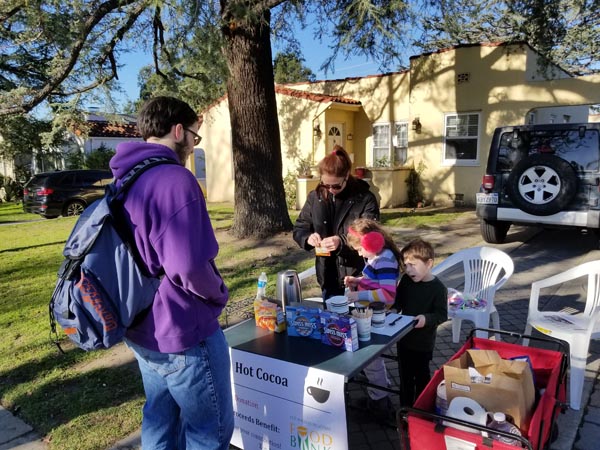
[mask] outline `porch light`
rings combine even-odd
[[[347,141],[348,139],[349,141],[353,140],[353,135],[352,133],[348,133],[347,137]]]
[[[320,138],[322,134],[319,123],[318,123],[314,126],[313,131],[313,135],[318,138]]]
[[[420,121],[419,117],[416,117],[412,122],[412,130],[416,132],[417,133],[421,133],[422,126]]]

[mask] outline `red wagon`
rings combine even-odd
[[[547,348],[525,346],[514,343],[478,338],[473,336],[474,329],[463,346],[450,360],[458,358],[469,349],[495,350],[504,359],[528,355],[533,369],[536,391],[544,394],[537,395],[533,414],[528,424],[521,429],[523,436],[519,437],[478,425],[434,413],[438,385],[444,378],[443,367],[436,371],[430,382],[415,403],[414,408],[401,408],[398,413],[398,428],[400,436],[401,448],[415,450],[446,449],[447,436],[456,442],[465,441],[471,444],[471,448],[479,450],[489,448],[504,450],[514,450],[520,448],[527,448],[531,450],[540,450],[549,448],[552,436],[557,432],[555,420],[559,412],[566,408],[566,376],[568,361],[568,347],[564,342],[553,339],[529,336],[498,330],[487,329],[488,332],[512,337],[515,341],[526,338]],[[489,433],[499,434],[519,441],[514,445],[491,439]],[[460,426],[464,429],[456,428],[443,424],[450,422]]]

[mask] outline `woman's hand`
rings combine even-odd
[[[322,241],[320,235],[317,233],[313,233],[308,237],[307,242],[310,245],[314,247],[318,247],[321,246]]]
[[[339,236],[335,235],[335,236],[326,237],[320,241],[320,246],[325,248],[330,251],[334,251],[338,249],[339,248],[341,244],[341,240]]]

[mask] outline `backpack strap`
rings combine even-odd
[[[146,265],[140,255],[136,245],[133,232],[130,225],[126,219],[124,213],[122,196],[139,176],[147,170],[158,165],[165,164],[180,164],[172,159],[164,157],[152,157],[143,160],[135,165],[122,179],[122,183],[116,191],[110,202],[109,206],[111,210],[116,232],[118,232],[134,258],[140,269],[148,277],[154,276],[149,273]],[[157,278],[162,278],[165,269],[161,268]],[[113,183],[114,188],[116,188],[116,183]]]
[[[151,168],[161,164],[178,164],[175,160],[165,157],[151,157],[146,159],[145,159],[138,163],[122,178],[122,182],[115,194],[113,198],[113,201],[125,192],[142,173]]]

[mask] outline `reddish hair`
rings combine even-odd
[[[325,174],[342,178],[350,177],[350,174],[352,163],[348,154],[342,146],[335,145],[332,152],[327,155],[319,162],[318,166],[319,174],[321,175]]]

